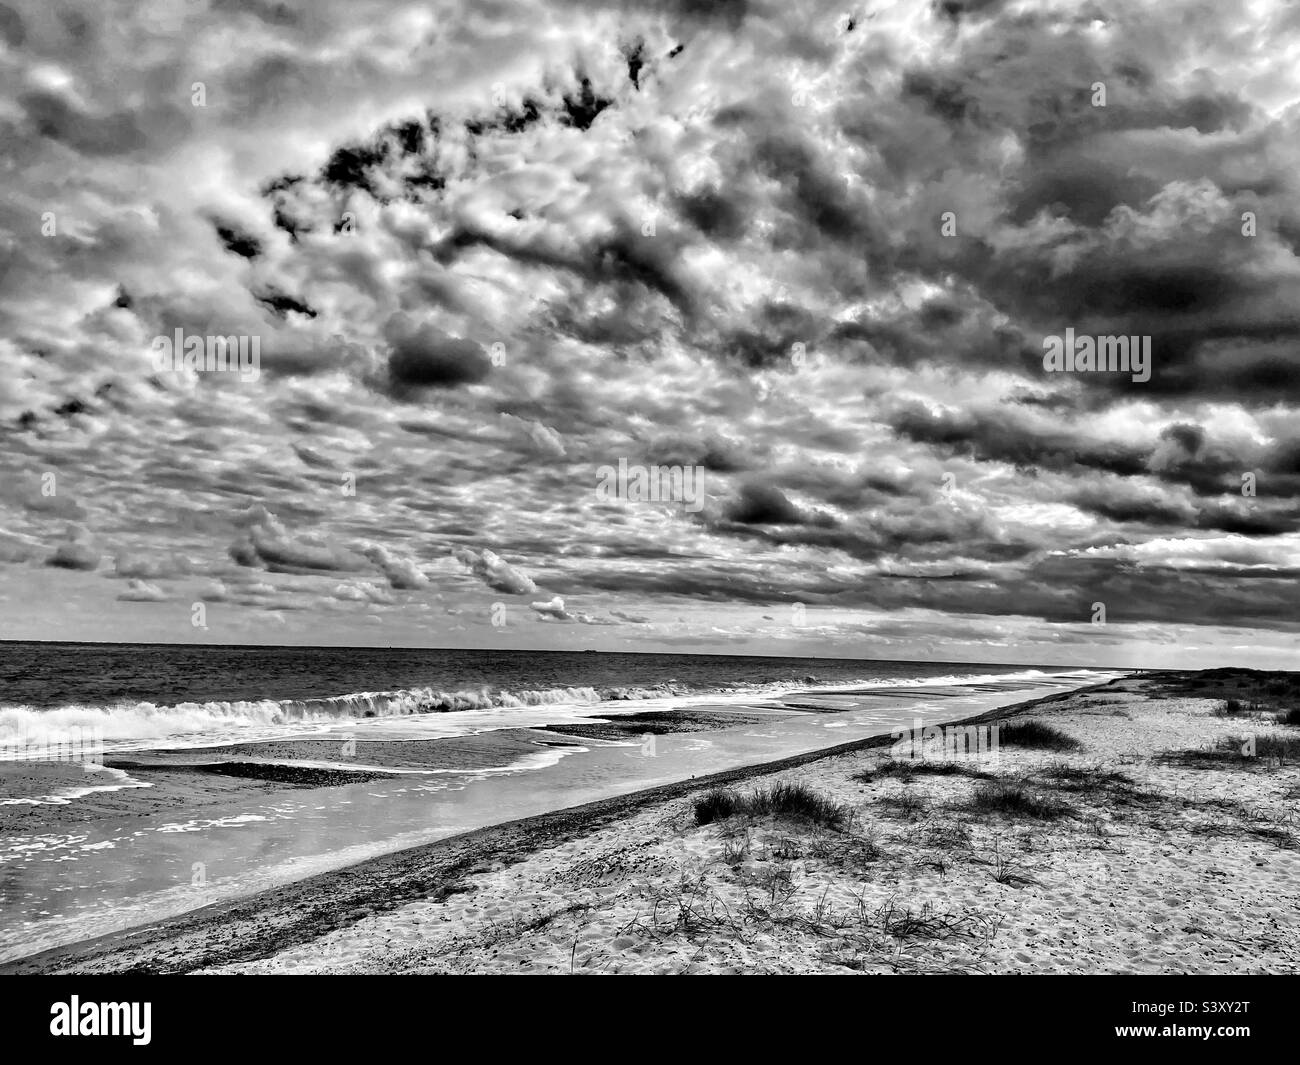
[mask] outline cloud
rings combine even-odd
[[[571,621],[575,620],[574,616],[565,610],[564,601],[560,596],[555,596],[550,601],[530,603],[530,608],[539,615],[561,621]]]
[[[332,597],[338,600],[355,602],[389,604],[394,602],[393,596],[388,590],[372,584],[339,584],[333,589]]]
[[[534,594],[538,589],[532,578],[487,549],[477,552],[470,548],[456,548],[452,555],[491,589],[515,595]]]
[[[545,602],[535,602],[530,604],[531,610],[541,617],[555,621],[588,625],[612,625],[618,623],[610,618],[601,618],[587,613],[570,611],[566,609],[564,599],[558,595]]]
[[[19,501],[31,513],[53,517],[71,521],[80,521],[85,519],[88,512],[71,496],[63,494],[46,495],[37,491],[32,491],[23,495]]]
[[[224,1],[181,13],[81,11],[72,30],[0,8],[12,107],[0,119],[14,163],[0,217],[0,444],[7,472],[0,549],[22,629],[118,636],[117,585],[90,581],[86,609],[57,615],[42,595],[49,569],[99,566],[87,532],[54,543],[65,520],[111,540],[112,576],[149,583],[201,576],[213,601],[228,601],[305,642],[348,642],[367,601],[387,602],[385,639],[418,643],[428,617],[481,612],[482,589],[546,599],[522,562],[597,618],[632,624],[643,646],[731,647],[778,604],[877,610],[878,651],[921,658],[979,627],[1036,653],[1077,646],[1071,625],[1100,596],[1130,623],[1217,643],[1221,617],[1269,639],[1290,630],[1300,562],[1300,347],[1300,77],[1285,49],[1238,46],[1293,36],[1295,15],[1271,0],[1243,15],[1194,2],[1090,9],[977,1],[886,7],[846,20],[832,5],[572,4],[440,8],[435,28],[420,9],[290,8]],[[706,510],[600,506],[585,470],[624,454],[632,462],[708,469]],[[1151,336],[1152,379],[1046,372],[1041,341],[1064,332]],[[173,330],[260,338],[261,377],[156,373],[149,344]],[[527,611],[520,640],[566,641],[554,613]],[[828,651],[822,637],[796,633],[764,651]],[[110,45],[122,33],[148,44],[130,55]],[[206,108],[188,104],[195,79],[207,86]]]
[[[414,590],[426,587],[429,581],[412,560],[398,557],[382,546],[376,545],[363,549],[362,554],[381,570],[393,589]]]
[[[0,563],[14,563],[26,561],[36,553],[36,549],[29,545],[4,533],[0,533]]]
[[[168,597],[164,591],[155,585],[143,580],[133,578],[128,580],[127,588],[116,597],[120,601],[147,602],[156,602],[165,601]]]
[[[120,553],[115,557],[114,564],[115,576],[123,578],[172,578],[182,576],[192,571],[188,559],[175,555],[148,556],[144,554]]]
[[[743,486],[739,495],[726,509],[726,516],[732,521],[746,525],[799,525],[805,523],[806,517],[779,489],[771,485],[752,483]]]
[[[507,413],[502,415],[502,420],[506,425],[515,429],[528,443],[534,451],[540,455],[551,458],[563,458],[567,453],[561,436],[556,430],[539,422],[519,418]]]
[[[65,532],[65,538],[45,560],[45,566],[65,569],[89,571],[97,569],[101,560],[101,553],[86,542],[88,535],[85,530],[70,524]]]
[[[481,345],[472,340],[451,336],[429,324],[415,326],[401,315],[389,321],[385,330],[390,346],[390,354],[387,362],[390,384],[395,394],[401,394],[412,389],[431,388],[449,388],[483,381],[491,372],[491,363]]]
[[[278,518],[259,505],[244,513],[238,522],[247,531],[229,547],[229,556],[241,566],[260,567],[278,573],[355,572],[366,569],[366,558],[316,535],[292,536]]]

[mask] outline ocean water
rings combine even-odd
[[[599,708],[633,701],[658,707],[696,701],[705,696],[759,696],[799,688],[835,688],[947,683],[1039,676],[1061,671],[1055,667],[738,656],[487,650],[75,644],[0,642],[0,746],[47,741],[79,729],[93,729],[108,751],[147,746],[177,747],[309,735],[355,722],[450,714],[423,730],[406,728],[402,736],[444,736],[542,722],[529,708],[545,708],[545,720],[567,720]]]

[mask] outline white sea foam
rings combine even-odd
[[[113,792],[128,789],[153,787],[150,783],[134,780],[126,771],[99,766],[95,770],[96,774],[114,782],[63,789],[44,796],[12,798],[0,798],[0,805],[66,805],[73,801],[95,793]]]
[[[170,705],[140,702],[104,706],[78,705],[42,708],[20,705],[0,706],[0,761],[22,760],[23,745],[35,748],[78,730],[95,730],[112,752],[145,747],[174,748],[332,733],[349,724],[422,718],[431,724],[430,715],[465,715],[462,719],[425,730],[431,735],[447,736],[500,728],[570,722],[599,714],[632,712],[633,707],[665,709],[697,702],[712,704],[770,698],[796,690],[805,695],[848,695],[886,688],[939,687],[978,684],[1018,684],[1088,674],[1084,670],[1056,673],[1028,669],[1012,673],[898,678],[866,677],[859,681],[820,687],[777,682],[702,691],[671,683],[650,687],[559,687],[510,691],[485,687],[452,691],[425,688],[353,693],[316,699],[186,702]],[[517,713],[531,708],[546,708],[546,715]]]

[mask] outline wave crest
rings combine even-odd
[[[0,748],[56,742],[67,735],[92,731],[102,740],[144,740],[191,735],[242,726],[268,727],[298,723],[341,723],[351,720],[549,705],[593,704],[608,701],[659,698],[683,694],[685,690],[673,684],[654,687],[561,687],[512,691],[488,688],[447,691],[428,688],[380,692],[360,692],[331,697],[294,700],[243,700],[163,705],[146,702],[101,706],[73,705],[39,710],[23,706],[0,708]],[[0,760],[9,752],[0,749]]]

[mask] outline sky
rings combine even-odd
[[[85,2],[0,5],[0,638],[627,650],[1145,666],[1297,666],[1300,594],[1300,8],[1284,3],[821,3],[811,0],[405,3],[378,0]],[[1047,337],[1148,337],[1150,375],[1047,366]],[[245,337],[256,373],[159,363],[160,343],[181,336]],[[648,501],[608,480],[617,466],[691,472],[691,496]]]

